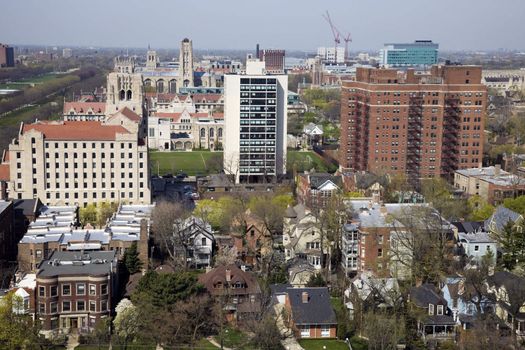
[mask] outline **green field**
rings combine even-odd
[[[338,340],[334,339],[300,339],[299,344],[306,350],[348,350],[349,348],[347,344],[343,341]]]
[[[292,171],[295,165],[295,170],[298,172],[310,171],[313,167],[316,172],[327,172],[334,173],[338,167],[326,161],[314,152],[310,151],[302,151],[288,150],[287,161],[287,170]]]
[[[184,151],[170,152],[162,152],[152,151],[150,154],[150,165],[152,174],[161,176],[167,174],[175,175],[181,172],[191,175],[204,175],[212,173],[219,173],[222,169],[222,152],[200,151],[194,151],[188,152]],[[288,150],[287,155],[287,170],[291,172],[295,166],[296,172],[303,172],[313,168],[318,172],[328,172],[332,173],[338,170],[336,166],[326,161],[314,152],[309,151],[305,152]]]
[[[28,88],[32,83],[37,84],[41,84],[61,76],[63,75],[51,74],[46,74],[39,76],[35,77],[25,78],[15,82],[0,84],[0,89],[13,89],[22,90]]]
[[[159,175],[171,174],[175,175],[181,172],[183,172],[189,175],[205,175],[211,173],[217,173],[222,167],[222,152],[200,151],[193,151],[189,152],[182,151],[178,152],[150,152],[150,163],[152,174]]]

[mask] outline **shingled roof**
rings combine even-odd
[[[335,313],[331,306],[328,288],[324,287],[320,287],[316,288],[287,288],[287,293],[292,311],[292,315],[295,325],[309,325],[313,324],[320,325],[328,325],[337,324]]]

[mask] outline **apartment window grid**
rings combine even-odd
[[[241,142],[240,143],[240,174],[248,176],[251,175],[276,175],[276,147],[277,90],[277,79],[259,77],[257,78],[241,78],[240,95],[241,108],[240,123]]]

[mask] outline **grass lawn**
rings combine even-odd
[[[326,161],[313,151],[305,151],[287,150],[287,170],[292,171],[295,164],[297,172],[303,172],[306,170],[310,171],[313,167],[318,172],[329,172],[333,173],[337,170],[336,166]]]
[[[223,346],[225,347],[232,348],[238,350],[247,350],[252,348],[249,343],[250,339],[247,335],[239,330],[229,327],[223,330]],[[214,337],[215,341],[220,344],[220,335]]]
[[[358,337],[355,336],[350,339],[350,341],[353,350],[367,350],[368,348],[367,341]]]
[[[338,340],[334,339],[300,339],[299,344],[306,350],[349,350],[348,345],[343,341]]]
[[[195,175],[200,174],[205,175],[209,173],[217,172],[217,163],[222,169],[222,152],[200,151],[191,151],[187,152],[183,151],[177,152],[150,152],[150,164],[153,174],[159,173],[160,175],[171,174],[175,175],[178,173],[183,172],[189,175]]]

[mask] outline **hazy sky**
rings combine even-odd
[[[185,0],[2,0],[0,6],[0,42],[19,44],[124,47],[145,47],[150,43],[153,48],[175,48],[183,37],[192,38],[196,49],[252,49],[258,41],[263,48],[276,48],[312,50],[319,46],[332,44],[332,36],[328,25],[321,16],[327,9],[341,31],[351,31],[353,39],[351,50],[366,49],[377,50],[386,42],[400,42],[418,39],[431,39],[440,44],[440,48],[447,50],[464,49],[525,49],[525,0],[293,0]]]

